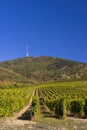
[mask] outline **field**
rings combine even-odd
[[[25,87],[26,85],[24,86],[20,84],[21,85],[15,84],[17,85],[13,84],[7,84],[9,85],[4,84],[6,85],[1,85],[0,94],[0,117],[7,117],[12,115],[16,112],[20,111],[25,105],[29,103],[29,99],[30,100],[34,90],[34,88],[29,87]]]
[[[31,110],[32,114],[32,121],[37,122],[35,125],[32,125],[32,130],[35,128],[37,129],[41,129],[42,127],[42,130],[46,129],[48,125],[48,129],[63,130],[68,130],[71,128],[72,130],[76,129],[81,130],[86,130],[87,128],[87,124],[86,126],[87,120],[87,82],[85,81],[67,81],[65,82],[61,82],[53,83],[43,84],[36,86],[31,86],[27,84],[11,84],[6,86],[6,84],[4,85],[0,85],[2,86],[0,90],[0,115],[1,119],[5,117],[9,117],[9,118],[13,117],[14,113],[17,113],[25,107],[29,102],[32,96],[32,100]],[[23,121],[23,117],[21,118],[22,124],[25,119],[26,122],[24,125],[27,123],[27,127],[29,125],[27,122],[28,120],[25,116],[25,118]],[[14,123],[13,121],[11,124],[10,122],[10,128]],[[6,123],[9,121],[5,122],[6,127],[7,130],[7,126]],[[3,123],[0,124],[3,126]],[[19,122],[20,126],[22,125]],[[33,98],[32,95],[33,95],[34,92],[34,94]]]
[[[55,112],[55,116],[57,116],[59,118],[67,117],[68,116],[66,115],[71,116],[82,118],[86,118],[87,114],[87,86],[85,81],[75,81],[73,82],[62,82],[50,84],[45,84],[38,86],[37,91],[38,91],[38,95],[40,99],[40,102],[43,102],[49,109],[50,107],[50,110]]]

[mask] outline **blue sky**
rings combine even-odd
[[[25,57],[27,43],[29,47],[29,52],[30,56],[51,56],[69,59],[77,61],[86,62],[87,64],[87,0],[0,0],[0,61],[2,61],[19,58],[21,57]]]

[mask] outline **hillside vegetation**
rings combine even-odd
[[[7,81],[12,82],[20,82],[27,81],[27,79],[23,76],[18,73],[14,72],[13,70],[9,69],[6,67],[4,67],[0,66],[0,81],[4,82],[2,81],[9,82]]]
[[[52,57],[43,56],[41,57],[32,57],[22,58],[14,60],[7,61],[3,62],[0,63],[0,81],[9,80],[7,81],[26,82],[37,83],[50,82],[63,80],[76,79],[87,78],[87,64],[77,62],[64,59]]]

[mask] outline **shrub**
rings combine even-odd
[[[48,107],[49,108],[51,109],[49,110],[55,111],[56,100],[46,100],[45,102]]]
[[[59,118],[65,119],[66,117],[66,100],[61,98],[61,99],[56,102],[55,111],[56,116]]]
[[[36,118],[40,117],[40,104],[38,94],[37,92],[32,101],[32,107],[31,105],[32,112],[32,114],[35,118],[38,117]]]
[[[76,101],[71,101],[70,106],[70,111],[72,115],[78,117],[82,117],[83,115],[83,106],[84,106],[82,101],[80,100]]]
[[[84,111],[85,117],[87,117],[87,99],[85,99]]]

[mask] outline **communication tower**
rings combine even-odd
[[[27,44],[26,51],[26,57],[29,57],[29,51],[28,46]]]

